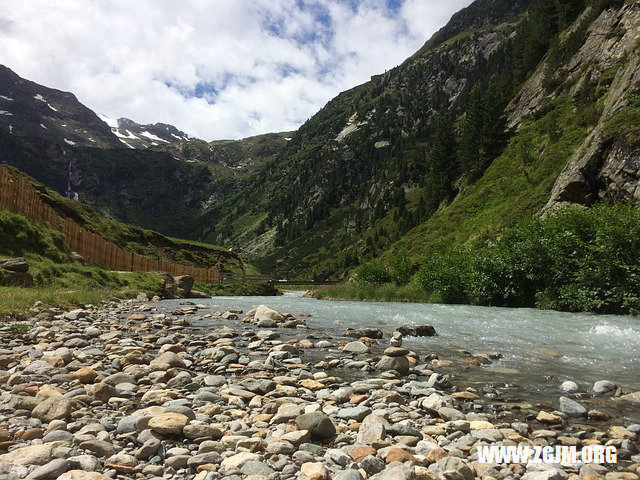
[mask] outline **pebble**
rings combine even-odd
[[[434,354],[423,360],[403,345],[404,336],[435,334],[431,327],[408,326],[385,340],[379,328],[351,329],[341,339],[308,329],[303,319],[262,306],[244,314],[239,310],[217,312],[209,305],[148,303],[145,296],[138,299],[66,311],[44,309],[28,320],[30,332],[16,339],[0,327],[0,448],[0,474],[13,478],[79,480],[101,480],[118,478],[228,480],[471,480],[477,477],[488,479],[565,480],[578,473],[576,468],[533,470],[508,466],[480,466],[474,456],[475,446],[508,442],[585,445],[610,443],[619,447],[621,464],[579,471],[586,479],[635,480],[640,460],[637,447],[640,425],[615,419],[607,409],[612,396],[626,394],[610,381],[595,382],[592,393],[603,396],[596,403],[570,380],[559,386],[564,395],[554,407],[512,402],[518,391],[505,385],[462,389],[455,385],[455,363]],[[480,352],[467,354],[478,365],[500,359],[499,354]],[[208,327],[191,325],[204,314]],[[344,372],[356,372],[353,379],[340,378]]]

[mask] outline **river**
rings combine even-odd
[[[422,355],[436,353],[443,359],[454,361],[453,374],[461,385],[481,388],[483,384],[505,384],[514,387],[518,398],[511,401],[548,402],[560,396],[559,385],[566,380],[574,380],[580,387],[581,391],[588,392],[595,381],[607,379],[634,391],[640,390],[640,319],[630,316],[578,314],[530,309],[491,308],[471,306],[399,303],[382,303],[317,300],[303,297],[303,292],[288,292],[282,297],[220,297],[199,301],[222,311],[230,309],[248,310],[263,303],[279,311],[295,314],[311,314],[306,323],[312,331],[319,330],[337,338],[347,327],[380,327],[385,333],[384,345],[388,345],[386,336],[402,325],[415,324],[432,324],[439,336],[424,338],[405,338],[404,345]],[[471,357],[466,353],[499,352],[503,356],[499,361],[480,367],[466,364],[463,360]],[[209,326],[206,320],[200,323],[205,329]],[[304,332],[292,331],[295,335],[304,336]],[[215,321],[213,327],[217,328],[220,324]]]

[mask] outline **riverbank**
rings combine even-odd
[[[173,286],[174,278],[168,274],[159,272],[116,272],[78,260],[61,258],[54,260],[37,255],[29,255],[11,259],[0,259],[0,318],[25,315],[36,302],[42,307],[70,308],[74,306],[89,304],[98,304],[104,300],[117,298],[124,299],[131,298],[143,293],[149,297],[168,298],[183,295],[184,291],[179,291]],[[281,294],[276,288],[270,285],[253,282],[239,282],[224,284],[193,283],[192,278],[189,289],[201,296],[244,295],[277,296]],[[7,268],[2,266],[9,260]]]
[[[620,399],[626,388],[603,383],[596,386],[598,397],[586,390],[559,391],[543,405],[509,401],[518,391],[509,383],[464,389],[452,361],[433,354],[425,356],[402,345],[406,339],[381,339],[340,337],[313,327],[313,319],[304,314],[281,315],[266,308],[248,316],[235,309],[221,310],[211,301],[198,305],[188,301],[149,302],[132,300],[66,312],[42,308],[20,328],[0,327],[2,345],[0,384],[0,449],[0,473],[37,479],[171,478],[176,479],[325,479],[354,480],[366,477],[378,480],[503,478],[544,479],[587,478],[636,479],[640,463],[637,448],[640,425],[606,411],[628,402]],[[491,465],[477,462],[476,445],[610,445],[618,447],[618,462],[613,465]],[[478,364],[495,361],[489,354],[475,353]]]
[[[412,303],[434,303],[434,297],[426,292],[418,286],[411,284],[399,286],[393,284],[371,285],[364,285],[360,286],[353,283],[344,283],[336,285],[322,286],[313,289],[308,295],[319,300],[337,300],[360,301]]]

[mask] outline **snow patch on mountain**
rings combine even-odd
[[[112,118],[100,113],[97,113],[98,117],[104,122],[112,129],[116,128],[117,130],[118,126],[118,120]]]
[[[147,131],[143,131],[141,134],[141,136],[143,136],[152,140],[167,143],[169,143],[169,141],[161,138]]]

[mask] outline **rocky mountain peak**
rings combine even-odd
[[[49,88],[23,78],[5,66],[0,65],[0,131],[21,137],[39,138],[58,143],[73,145],[95,147],[113,147],[118,148],[122,146],[110,130],[95,113],[79,102],[75,95],[71,93]]]
[[[192,141],[197,139],[169,124],[161,123],[142,125],[128,118],[119,118],[116,120],[100,114],[101,119],[108,125],[115,136],[126,146],[133,149],[140,149],[153,147],[178,141]]]

